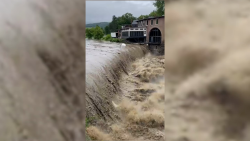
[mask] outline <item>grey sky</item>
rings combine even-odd
[[[134,15],[132,16],[138,17],[141,15],[145,15],[150,13],[151,12],[156,9],[153,5],[153,2],[155,1],[86,1],[86,23],[106,22],[111,22],[112,18],[113,14],[114,15],[117,17],[122,15],[126,13],[130,13]]]

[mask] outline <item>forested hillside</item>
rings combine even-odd
[[[96,23],[86,24],[86,28],[89,28],[96,27],[96,25],[97,25],[102,28],[105,28],[108,24],[109,26],[109,22],[98,22],[100,23]]]

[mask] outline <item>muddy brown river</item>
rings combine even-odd
[[[97,124],[87,128],[89,134],[93,139],[100,140],[155,140],[178,141],[249,141],[250,123],[249,119],[250,115],[249,109],[250,97],[250,77],[249,56],[250,56],[249,43],[250,5],[248,0],[208,0],[192,1],[180,0],[169,2],[165,8],[166,19],[165,59],[164,63],[165,67],[165,82],[157,81],[149,81],[154,75],[153,71],[158,72],[159,67],[152,66],[148,64],[156,64],[160,58],[150,59],[146,56],[133,62],[132,66],[127,65],[127,74],[123,74],[118,81],[122,89],[116,93],[126,98],[120,100],[115,100],[116,107],[114,111],[119,111],[123,118],[107,125],[103,124]],[[165,90],[163,99],[160,91],[152,91],[155,89],[161,90],[157,84],[165,83]],[[144,98],[147,93],[152,93],[149,97]],[[163,106],[161,99],[166,100]],[[165,120],[162,119],[162,113],[164,114]],[[161,128],[164,123],[164,130]],[[152,86],[156,84],[156,88]]]
[[[102,41],[86,40],[86,96],[87,108],[86,106],[87,114],[87,118],[97,117],[105,121],[112,121],[116,119],[116,115],[114,113],[114,109],[111,103],[111,99],[120,94],[121,89],[120,88],[118,82],[122,73],[127,73],[127,68],[130,63],[136,59],[142,57],[146,54],[147,50],[145,46],[137,45],[132,45],[132,44],[124,46],[120,43],[114,43]]]
[[[100,69],[107,64],[107,62],[113,61],[112,60],[113,58],[117,56],[122,52],[127,50],[127,48],[121,46],[121,43],[114,43],[110,42],[93,40],[88,40],[87,38],[86,43],[86,70],[87,74],[91,72],[91,73],[98,72],[97,70]]]
[[[86,129],[89,136],[92,140],[153,140],[163,140],[164,136],[163,134],[164,124],[163,108],[164,100],[164,80],[163,76],[164,72],[164,56],[154,56],[147,52],[146,46],[135,45],[131,44],[123,47],[118,43],[101,42],[99,41],[87,40],[87,50],[86,48],[87,59],[86,68],[87,72],[86,76],[87,78],[87,95],[86,99],[89,99],[89,110],[87,113],[87,118],[90,125]]]

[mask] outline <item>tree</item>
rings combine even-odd
[[[104,34],[105,34],[105,29],[103,28],[101,28]]]
[[[114,15],[112,18],[112,22],[108,25],[111,32],[115,32],[117,30],[118,24],[118,18]]]
[[[138,17],[137,20],[141,20],[149,17],[149,15],[142,15]]]
[[[112,21],[114,21],[118,18],[114,15],[113,14]]]
[[[117,30],[121,29],[121,26],[125,24],[131,24],[132,21],[136,19],[136,17],[134,17],[131,13],[128,13],[124,14],[120,17],[116,17],[115,14],[112,18],[112,22],[108,25],[109,29],[109,32],[107,32],[108,30],[108,28],[105,28],[105,32],[107,35],[107,33],[109,34],[111,32],[117,32]]]
[[[94,28],[86,28],[86,37],[90,39],[92,39],[94,35]]]
[[[156,7],[156,10],[157,16],[161,16],[164,15],[165,7],[165,5],[164,0],[155,0],[157,1],[152,4]]]
[[[125,14],[120,17],[119,18],[118,24],[120,25],[125,24],[131,24],[132,21],[136,19],[131,13],[127,13]]]
[[[148,15],[142,15],[137,18],[139,20],[140,20],[150,17],[156,17],[164,15],[165,5],[164,0],[156,0],[153,4],[156,8],[157,9],[153,11]]]
[[[153,11],[148,15],[151,17],[155,17],[160,16],[155,10]]]
[[[102,28],[97,25],[94,29],[94,34],[93,35],[94,39],[100,40],[104,35]]]
[[[106,36],[108,34],[110,34],[110,30],[109,26],[106,26],[105,28],[105,32]]]

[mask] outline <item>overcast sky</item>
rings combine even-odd
[[[153,5],[153,2],[155,1],[86,1],[86,23],[106,22],[111,22],[112,18],[113,14],[114,15],[117,17],[122,15],[126,13],[130,13],[134,15],[132,16],[138,17],[141,15],[146,15],[156,9]]]

